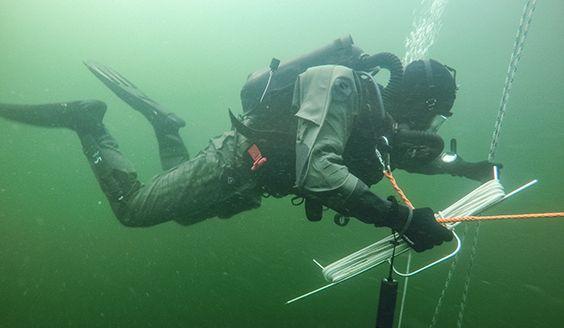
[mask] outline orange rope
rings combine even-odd
[[[412,209],[414,209],[414,207],[403,191],[399,186],[392,173],[390,170],[384,170],[383,172],[384,174],[389,180],[392,185],[393,188],[400,197],[405,204]]]
[[[437,219],[437,222],[442,223],[449,223],[471,221],[484,221],[495,220],[518,219],[548,218],[564,217],[564,212],[549,212],[547,213],[537,213],[525,214],[503,215],[479,216],[468,216],[445,218],[441,218]]]
[[[470,221],[485,221],[496,220],[519,219],[549,218],[564,217],[564,212],[549,212],[547,213],[538,213],[524,214],[504,215],[480,216],[468,216],[445,218],[441,218],[437,219],[437,222],[442,223],[450,223]],[[384,170],[384,174],[389,180],[393,188],[405,204],[412,209],[414,209],[414,207],[403,191],[399,186],[392,173],[390,170]]]

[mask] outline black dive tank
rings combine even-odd
[[[298,75],[302,73],[310,67],[325,65],[343,65],[354,69],[360,67],[364,52],[354,44],[351,35],[338,39],[328,45],[297,58],[280,64],[272,76],[268,89],[262,102],[277,108],[276,103],[287,105],[288,99],[291,100],[294,84]],[[271,73],[269,68],[250,74],[246,82],[241,91],[241,98],[243,110],[245,114],[249,114],[257,109],[261,104],[260,100],[267,85]]]

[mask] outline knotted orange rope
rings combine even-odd
[[[445,218],[438,218],[436,222],[443,223],[450,223],[470,221],[486,221],[497,220],[520,219],[548,218],[564,217],[564,212],[550,212],[546,213],[535,213],[525,214],[503,215],[481,216],[468,216]],[[393,188],[405,204],[409,207],[413,209],[414,207],[403,191],[399,186],[392,173],[390,170],[384,170],[384,174],[391,184]]]

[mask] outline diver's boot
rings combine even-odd
[[[172,112],[168,113],[163,111],[152,110],[148,111],[144,111],[137,109],[141,114],[146,117],[156,131],[177,131],[181,128],[186,126],[185,121]]]
[[[79,132],[93,129],[97,129],[101,127],[103,118],[106,111],[106,103],[96,100],[79,101],[47,104],[32,105],[0,104],[0,117],[26,124],[37,126],[55,128],[67,128]]]

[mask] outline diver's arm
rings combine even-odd
[[[321,202],[327,206],[345,215],[354,217],[365,223],[372,224],[379,227],[388,227],[402,236],[415,251],[421,252],[443,243],[443,242],[452,240],[453,236],[452,232],[444,227],[436,221],[433,210],[429,208],[423,208],[411,209],[406,206],[397,203],[392,197],[387,200],[382,199],[370,191],[368,187],[362,181],[358,180],[354,188],[347,198],[343,198],[344,194],[349,193],[350,190],[343,188],[346,184],[336,190],[317,193],[315,194]]]
[[[428,175],[445,174],[449,174],[453,176],[461,176],[476,181],[485,182],[493,178],[494,165],[500,170],[504,165],[497,163],[492,163],[488,161],[470,162],[465,161],[457,152],[457,142],[454,138],[450,140],[450,150],[442,153],[429,163],[421,164],[415,162],[408,166],[399,166],[397,167],[411,173],[418,173]]]
[[[380,227],[387,227],[391,228],[395,231],[401,231],[401,230],[410,214],[410,209],[407,207],[392,201],[384,199],[370,191],[369,187],[360,180],[355,180],[357,181],[352,190],[342,187],[331,191],[321,192],[312,194],[324,205],[338,212],[343,215],[356,218],[362,222]]]
[[[496,166],[501,169],[502,165],[486,161],[472,162],[468,162],[462,159],[459,155],[448,153],[444,153],[428,164],[418,166],[414,165],[409,167],[401,167],[401,169],[411,173],[416,173],[428,175],[445,174],[449,174],[453,176],[461,176],[473,180],[483,182],[490,180],[493,176],[493,167]]]
[[[298,192],[306,197],[306,214],[310,220],[315,221],[320,220],[322,215],[321,206],[326,206],[346,216],[354,217],[365,223],[388,227],[400,232],[409,216],[410,210],[405,206],[381,198],[372,192],[366,184],[351,172],[344,162],[343,157],[345,138],[335,138],[336,132],[331,128],[335,124],[328,124],[323,126],[316,141],[312,146],[312,150],[303,170],[299,171],[297,182]],[[330,122],[335,122],[328,116]],[[300,120],[299,127],[304,122]]]
[[[298,193],[306,197],[306,214],[311,221],[321,220],[322,204],[343,214],[353,216],[366,223],[399,228],[396,216],[402,216],[405,222],[409,210],[403,207],[401,213],[391,213],[396,209],[391,202],[380,198],[371,192],[366,184],[351,172],[344,159],[345,146],[353,132],[353,122],[359,110],[357,87],[351,70],[341,67],[324,67],[311,68],[298,78],[294,92],[294,105],[299,109],[296,114],[298,118],[296,144],[296,185]],[[362,157],[374,154],[371,150]]]
[[[429,208],[412,210],[396,202],[382,199],[370,191],[367,185],[350,172],[343,159],[345,146],[352,132],[352,124],[355,113],[358,108],[356,92],[350,72],[337,67],[319,67],[300,75],[294,93],[294,105],[299,109],[296,115],[298,118],[296,144],[296,185],[298,193],[306,197],[306,213],[309,219],[314,221],[321,219],[322,211],[321,204],[329,207],[343,214],[352,216],[363,222],[380,226],[387,226],[402,234],[410,241],[410,245],[417,251],[423,251],[452,238],[451,232],[436,222],[433,211]]]

